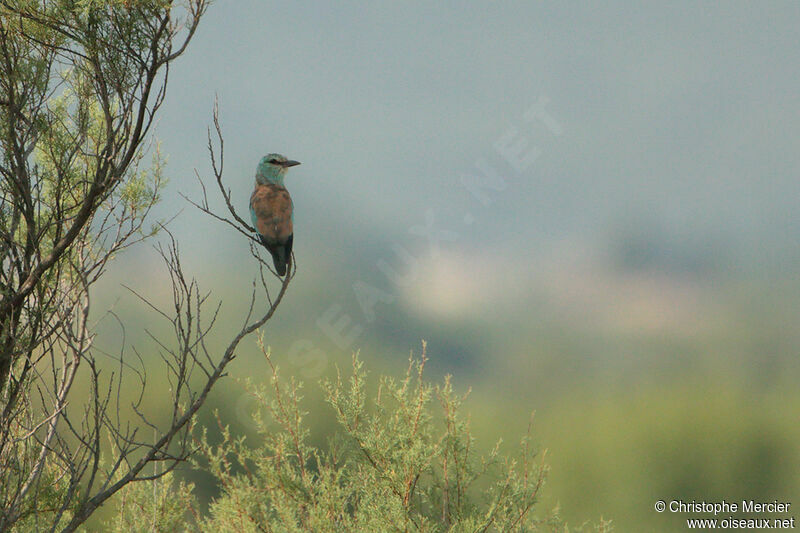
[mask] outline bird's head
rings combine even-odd
[[[259,162],[256,173],[256,181],[261,184],[272,183],[282,184],[284,175],[289,167],[295,166],[301,163],[293,160],[288,160],[284,155],[271,153],[263,157]]]

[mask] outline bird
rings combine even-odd
[[[289,167],[300,165],[300,162],[288,159],[281,154],[271,153],[261,158],[258,164],[255,176],[255,187],[250,199],[250,210],[251,220],[261,243],[271,254],[276,271],[279,276],[285,276],[291,258],[293,239],[293,202],[284,184],[284,178]]]

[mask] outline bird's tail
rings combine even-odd
[[[292,235],[289,238],[285,244],[278,243],[276,244],[269,241],[263,235],[257,234],[261,243],[267,250],[271,254],[276,271],[280,277],[286,274],[291,253]]]
[[[277,272],[279,276],[283,276],[286,274],[288,261],[285,255],[285,248],[282,246],[278,246],[269,250],[272,256],[274,265]]]

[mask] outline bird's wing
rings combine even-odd
[[[250,203],[251,217],[258,233],[270,242],[281,243],[285,242],[293,233],[292,214],[292,202],[288,191],[283,187],[273,184],[257,184],[251,198]]]

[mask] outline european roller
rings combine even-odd
[[[299,161],[289,160],[281,154],[268,154],[261,159],[257,167],[255,188],[251,196],[250,203],[251,221],[258,234],[260,241],[272,256],[276,272],[281,276],[285,275],[291,258],[293,238],[293,204],[290,196],[284,185],[284,177],[289,167],[299,165]]]

